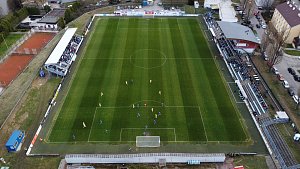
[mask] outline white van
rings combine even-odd
[[[274,66],[272,68],[272,72],[277,75],[278,73],[279,75],[279,73],[278,69]]]

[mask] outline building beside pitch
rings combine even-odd
[[[219,19],[220,17],[221,21],[232,22],[238,22],[238,18],[236,16],[236,12],[233,7],[232,5],[232,1],[230,0],[205,0],[204,3],[204,8],[214,9],[218,9],[219,11]]]
[[[63,77],[68,73],[69,68],[77,56],[77,52],[83,40],[83,37],[75,35],[77,28],[68,28],[65,33],[52,52],[46,61],[44,65],[45,69],[49,72],[56,75]]]
[[[286,37],[287,35],[286,43],[290,44],[296,41],[295,40],[295,39],[299,39],[300,33],[300,5],[296,3],[293,1],[287,1],[287,2],[277,5],[272,18],[271,21],[277,31],[280,32],[284,31]]]
[[[260,42],[253,32],[249,27],[244,26],[237,23],[225,22],[221,21],[217,21],[218,24],[224,34],[224,36],[234,44],[236,50],[237,50],[243,53],[246,51],[247,53],[251,53],[257,48],[260,43]]]
[[[58,26],[57,24],[60,17],[64,17],[65,9],[53,9],[45,15],[44,16],[36,15],[31,15],[24,19],[19,25],[19,27],[24,28],[36,28],[42,30],[57,30]]]

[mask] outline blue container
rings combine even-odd
[[[17,151],[17,150],[19,146],[22,142],[25,136],[25,133],[19,130],[15,130],[10,137],[5,146],[6,146],[6,147],[8,151],[9,152],[13,152]]]
[[[147,1],[143,1],[142,6],[147,6],[148,4],[148,2]]]

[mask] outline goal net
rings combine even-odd
[[[136,147],[160,147],[160,136],[136,136]]]
[[[144,13],[143,18],[154,18],[154,14],[145,14]]]

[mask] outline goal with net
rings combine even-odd
[[[160,136],[136,136],[136,147],[160,147]]]

